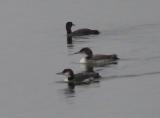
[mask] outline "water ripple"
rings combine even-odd
[[[160,71],[156,71],[158,72],[153,72],[143,73],[135,74],[121,75],[114,75],[106,77],[101,78],[104,80],[105,79],[109,80],[107,79],[111,79],[124,78],[132,78],[144,76],[151,75],[155,75],[160,74]]]

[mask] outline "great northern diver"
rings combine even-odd
[[[77,85],[84,84],[89,84],[91,82],[95,82],[95,79],[97,82],[97,79],[101,77],[99,74],[99,73],[91,71],[92,72],[83,72],[75,74],[74,73],[72,69],[65,69],[61,72],[56,74],[60,75],[64,75],[68,78],[64,81],[68,82],[68,84],[73,84]]]
[[[111,62],[118,60],[119,59],[117,55],[116,54],[106,55],[99,54],[95,55],[93,55],[93,53],[91,49],[87,47],[83,48],[79,51],[73,54],[85,54],[86,56],[81,59],[80,62],[81,63],[97,64],[114,64]]]
[[[71,26],[75,26],[72,22],[68,22],[66,23],[66,27],[67,35],[70,36],[78,36],[91,35],[97,35],[101,33],[97,30],[87,29],[89,28],[79,29],[77,30],[72,32],[71,28],[73,27]]]

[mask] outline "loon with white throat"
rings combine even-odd
[[[74,73],[72,69],[65,69],[61,72],[56,74],[61,75],[65,75],[67,78],[65,81],[69,83],[72,83],[76,85],[85,84],[87,84],[94,81],[96,78],[96,80],[102,76],[98,75],[100,74],[96,72],[83,72],[75,74]]]
[[[115,54],[108,55],[100,54],[93,55],[93,53],[91,49],[87,47],[83,48],[79,51],[73,54],[85,54],[85,57],[84,57],[80,59],[80,63],[85,63],[83,64],[88,63],[92,63],[90,64],[95,63],[101,63],[104,64],[102,63],[106,64],[108,63],[109,64],[110,62],[117,61],[119,59],[117,55]]]

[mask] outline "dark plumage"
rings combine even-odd
[[[75,25],[71,22],[67,22],[66,25],[66,29],[68,37],[69,36],[78,36],[91,35],[97,35],[101,33],[97,30],[94,30],[86,28],[80,29],[77,30],[72,32],[71,28],[73,28],[71,27]]]
[[[99,73],[93,72],[95,71],[89,72],[83,72],[75,74],[74,73],[72,69],[65,69],[61,72],[56,74],[61,74],[66,76],[68,80],[69,85],[71,83],[72,83],[76,85],[83,84],[87,84],[93,81],[94,81],[94,79],[100,78],[100,77]]]

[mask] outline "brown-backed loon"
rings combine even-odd
[[[99,54],[93,55],[93,53],[91,49],[87,47],[82,48],[80,51],[79,51],[73,54],[85,54],[85,58],[84,56],[80,61],[80,63],[88,63],[92,64],[93,63],[94,64],[96,63],[99,64],[97,63],[102,64],[114,64],[111,62],[118,60],[119,59],[117,55],[115,54],[107,55]]]

